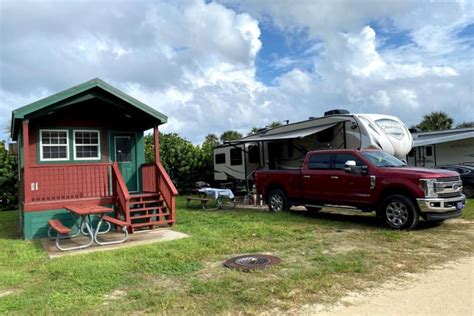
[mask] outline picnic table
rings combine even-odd
[[[200,193],[205,194],[206,198],[216,200],[217,208],[222,209],[226,200],[230,200],[233,204],[234,208],[235,206],[234,193],[229,189],[212,188],[206,187],[207,188],[202,188],[198,190]]]
[[[50,227],[48,234],[51,239],[55,239],[50,232],[56,231],[56,246],[60,251],[75,250],[90,247],[94,241],[97,245],[107,245],[125,242],[128,238],[127,223],[118,219],[106,215],[114,210],[113,209],[93,204],[83,204],[81,205],[65,205],[64,207],[72,216],[74,220],[76,231],[72,233],[72,229],[64,226],[59,220],[51,220],[48,222]],[[101,240],[98,236],[109,232],[111,228],[111,224],[121,227],[124,234],[124,238],[119,240],[107,241]],[[60,240],[72,238],[82,235],[88,237],[88,241],[85,243],[78,246],[68,247],[68,248],[60,246]],[[98,217],[97,225],[94,228],[94,217]],[[105,230],[100,230],[105,222],[107,226]]]
[[[187,196],[187,205],[188,209],[191,201],[197,201],[201,203],[202,209],[222,209],[229,201],[232,203],[232,207],[235,207],[235,199],[234,193],[229,189],[213,188],[207,187],[202,188],[195,190],[198,196]],[[209,206],[210,202],[212,199],[216,204],[210,207]]]

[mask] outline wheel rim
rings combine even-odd
[[[392,202],[387,206],[386,211],[386,217],[388,221],[392,226],[396,227],[400,227],[407,223],[409,214],[408,210],[405,204],[400,202]]]
[[[272,194],[270,200],[270,205],[273,211],[281,211],[283,208],[283,202],[284,204],[283,198],[281,195],[277,194]]]

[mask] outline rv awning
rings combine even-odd
[[[323,125],[307,128],[280,133],[274,133],[269,135],[265,134],[259,134],[246,137],[236,141],[232,141],[232,143],[257,142],[262,141],[270,141],[292,139],[303,138],[310,135],[314,134],[332,127],[342,122],[338,122],[334,123]]]
[[[414,147],[424,146],[442,143],[460,140],[471,138],[474,138],[474,131],[468,131],[470,132],[458,133],[453,133],[450,135],[441,135],[437,134],[429,135],[423,135],[422,137],[416,138],[414,140]]]

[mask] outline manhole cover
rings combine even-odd
[[[245,270],[261,269],[270,266],[278,264],[281,260],[277,257],[268,255],[254,254],[256,255],[245,255],[232,258],[224,262],[224,266],[229,268]]]

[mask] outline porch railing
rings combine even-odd
[[[125,182],[121,173],[117,162],[114,162],[112,166],[112,175],[113,175],[112,179],[113,193],[116,199],[115,201],[116,207],[115,206],[116,211],[122,211],[126,222],[129,223],[131,222],[130,217],[130,201],[131,197],[128,190]]]
[[[46,202],[73,199],[95,198],[110,197],[112,193],[110,189],[110,163],[96,163],[94,164],[86,164],[68,165],[64,164],[56,165],[41,165],[31,166],[28,186],[30,201],[25,202]]]
[[[175,198],[178,194],[177,190],[163,166],[161,162],[155,163],[151,163],[142,165],[142,188],[144,192],[160,192],[169,210],[171,211],[173,220],[175,217]]]

